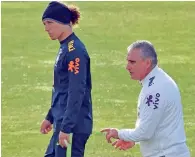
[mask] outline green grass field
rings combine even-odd
[[[168,72],[176,81],[180,87],[184,109],[184,116],[187,139],[187,143],[190,149],[192,157],[195,157],[195,101],[194,97],[195,93],[195,16],[195,2],[74,2],[70,4],[77,4],[82,12],[82,19],[79,27],[75,29],[76,34],[82,39],[86,46],[91,57],[92,66],[93,92],[94,125],[93,134],[87,144],[85,157],[141,157],[139,150],[139,145],[128,151],[123,151],[115,150],[111,145],[107,144],[100,130],[105,127],[132,128],[136,119],[136,102],[141,87],[138,82],[130,80],[129,75],[125,69],[126,63],[126,48],[134,41],[140,39],[150,40],[155,46],[159,56],[159,66]],[[44,29],[41,20],[42,13],[48,2],[2,2],[2,91],[2,157],[42,157],[50,138],[51,134],[45,135],[41,135],[39,132],[40,123],[45,116],[50,105],[53,65],[59,45],[58,41],[51,41]]]

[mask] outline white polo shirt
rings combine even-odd
[[[137,110],[138,108],[138,115],[135,128],[133,129],[125,129],[119,130],[119,138],[126,141],[130,140],[131,141],[139,142],[141,151],[143,157],[191,157],[187,146],[186,145],[186,137],[184,129],[184,125],[182,107],[180,92],[175,82],[170,76],[157,66],[141,81],[142,88],[139,96]]]

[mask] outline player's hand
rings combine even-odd
[[[64,148],[65,146],[65,148],[69,146],[67,145],[70,144],[69,136],[70,135],[65,133],[61,131],[60,130],[59,137],[59,142],[60,146]]]
[[[108,142],[108,143],[112,143],[111,140],[111,138],[118,139],[119,138],[118,135],[118,129],[112,128],[106,128],[101,130],[102,133],[106,133],[106,138]]]
[[[121,150],[126,150],[132,148],[135,144],[135,142],[133,141],[127,141],[129,142],[122,140],[120,140],[120,139],[116,141],[111,144],[117,149],[118,148]]]
[[[46,134],[52,130],[52,123],[51,125],[50,121],[46,120],[43,120],[41,124],[40,131],[42,134]]]

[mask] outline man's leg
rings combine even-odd
[[[55,157],[66,157],[66,150],[68,149],[64,148],[63,148],[57,143],[56,147],[55,148]]]
[[[61,124],[61,122],[58,122],[56,125],[56,141],[54,149],[55,147],[55,157],[66,157],[66,151],[67,149],[66,148],[62,148],[59,144],[59,135]]]
[[[53,132],[52,138],[51,136],[50,142],[45,153],[44,157],[55,157],[55,135]]]
[[[84,134],[74,133],[72,139],[72,144],[71,157],[84,157],[85,145],[86,144],[88,139],[90,135],[88,134]]]
[[[46,152],[44,157],[66,157],[66,148],[62,148],[59,144],[58,141],[59,143],[59,138],[60,124],[56,123],[58,124],[54,124],[54,132],[52,136]]]

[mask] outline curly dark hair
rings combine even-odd
[[[79,22],[80,17],[81,15],[78,7],[73,5],[69,5],[67,6],[71,13],[71,21],[73,26],[78,24]]]

